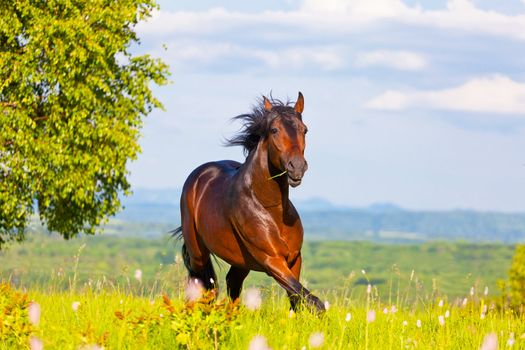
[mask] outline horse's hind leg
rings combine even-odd
[[[249,273],[249,270],[243,269],[233,266],[232,265],[229,271],[226,276],[227,289],[229,297],[234,301],[239,298],[241,291],[243,282]]]
[[[198,278],[206,290],[216,289],[217,283],[217,278],[212,263],[209,251],[199,238],[195,226],[194,220],[185,208],[182,213],[182,235],[184,239],[184,244],[182,248],[182,252],[185,265],[189,273],[189,277],[193,279]]]
[[[208,290],[216,289],[217,285],[217,279],[209,253],[207,254],[207,258],[205,263],[203,264],[201,259],[198,263],[191,257],[185,242],[182,248],[183,259],[189,274],[189,279],[198,279],[205,289]]]

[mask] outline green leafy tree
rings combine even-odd
[[[520,305],[525,305],[525,245],[517,245],[516,250],[514,255],[509,273],[509,279],[510,295],[512,303],[517,306]]]
[[[127,165],[140,151],[138,140],[143,118],[155,108],[163,108],[150,89],[151,83],[166,84],[169,68],[161,61],[146,55],[133,55],[131,48],[140,43],[134,27],[157,7],[154,0],[0,0],[0,246],[11,239],[21,240],[35,211],[44,225],[68,238],[80,232],[94,233],[97,227],[120,208],[119,193],[128,193],[129,189]]]

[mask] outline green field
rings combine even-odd
[[[506,306],[506,301],[497,286],[498,280],[506,280],[514,249],[512,245],[439,242],[416,245],[388,245],[365,242],[309,241],[305,243],[303,282],[316,294],[331,305],[326,314],[320,317],[305,310],[291,315],[284,293],[270,278],[260,273],[252,273],[245,283],[246,288],[256,288],[262,292],[262,307],[254,312],[241,305],[225,303],[223,284],[218,299],[219,303],[184,303],[186,274],[179,255],[180,243],[167,238],[159,239],[124,238],[110,235],[83,237],[67,241],[55,236],[37,234],[29,237],[27,242],[13,245],[0,254],[0,279],[9,283],[19,296],[19,316],[12,316],[16,307],[9,306],[9,297],[0,295],[0,349],[23,348],[28,346],[30,337],[42,342],[46,349],[96,349],[95,345],[109,349],[247,349],[257,334],[273,349],[311,349],[322,339],[321,349],[478,349],[488,334],[495,333],[499,340],[499,349],[507,348],[507,342],[514,343],[514,348],[525,348],[525,321]],[[28,324],[27,309],[30,299],[41,306],[41,319],[38,325]],[[228,265],[221,263],[217,268],[222,280]],[[375,320],[367,322],[369,311],[375,312]],[[134,277],[137,269],[142,271],[140,280]],[[76,301],[79,306],[76,311],[71,307]],[[372,285],[371,294],[367,293],[368,284]]]
[[[310,289],[324,293],[328,293],[350,288],[350,293],[361,293],[369,282],[378,287],[382,296],[406,288],[413,270],[412,284],[417,286],[418,293],[423,296],[445,295],[449,298],[463,297],[473,285],[478,290],[488,286],[492,294],[497,292],[497,281],[506,277],[514,251],[513,245],[460,243],[442,242],[407,245],[390,245],[365,242],[333,241],[306,241],[303,250],[304,262],[302,279]],[[79,287],[91,281],[104,280],[116,284],[129,284],[136,269],[143,270],[143,286],[151,286],[169,291],[177,289],[185,274],[184,268],[177,257],[180,253],[180,243],[167,238],[157,239],[125,238],[108,235],[82,237],[66,241],[56,236],[38,234],[29,237],[27,242],[13,245],[8,249],[0,253],[0,278],[11,281],[14,286],[46,290],[49,286],[61,290],[68,290],[75,272],[75,282]],[[263,273],[252,273],[246,281],[246,285],[267,287],[275,283]],[[228,265],[223,263],[215,268],[222,277],[227,271]],[[78,254],[78,268],[74,268]]]

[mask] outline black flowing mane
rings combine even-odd
[[[258,99],[258,104],[254,106],[252,112],[248,114],[241,114],[231,119],[235,121],[239,119],[242,123],[241,130],[231,138],[226,140],[225,146],[242,146],[244,150],[245,155],[249,155],[254,150],[261,139],[265,137],[269,132],[270,126],[273,119],[281,115],[297,115],[289,100],[286,103],[274,98],[270,96],[269,100],[272,105],[272,111],[266,111],[264,104],[264,97]]]

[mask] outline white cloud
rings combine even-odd
[[[303,47],[299,46],[280,49],[262,49],[222,42],[200,41],[202,42],[181,40],[180,42],[168,44],[169,49],[168,60],[174,60],[176,66],[180,64],[192,64],[196,62],[203,63],[215,63],[222,59],[227,59],[231,61],[242,59],[254,59],[260,61],[266,66],[273,69],[301,69],[312,65],[326,71],[336,70],[344,67],[345,61],[342,52],[336,47],[329,46]],[[155,52],[155,56],[161,56],[166,55],[162,52]]]
[[[485,77],[474,78],[457,87],[447,89],[431,91],[406,91],[406,92],[390,90],[366,102],[365,107],[373,109],[400,110],[411,108],[429,108],[484,113],[513,114],[525,115],[525,83],[516,82],[508,77],[500,75],[493,75]]]
[[[502,36],[525,40],[525,14],[508,15],[494,11],[477,8],[470,0],[448,0],[446,8],[438,10],[425,10],[420,5],[410,6],[399,0],[305,0],[297,10],[289,11],[268,11],[260,13],[246,13],[230,11],[221,8],[217,8],[199,12],[180,11],[174,12],[158,10],[148,22],[139,24],[138,28],[141,33],[161,36],[175,33],[196,34],[212,34],[227,30],[246,30],[251,27],[262,25],[266,31],[276,25],[291,27],[301,30],[308,29],[324,32],[351,32],[376,23],[387,21],[411,25],[458,30],[469,32]]]
[[[252,20],[253,15],[227,11],[222,8],[215,8],[199,12],[179,11],[174,12],[166,11],[154,11],[151,18],[144,22],[140,22],[137,26],[137,30],[141,33],[147,35],[161,35],[169,36],[174,33],[199,34],[211,33],[238,26],[246,25],[246,22]]]
[[[370,100],[365,103],[365,107],[371,109],[399,110],[407,108],[410,103],[410,96],[406,93],[395,91],[389,90],[378,96]]]
[[[471,0],[448,0],[445,10],[425,10],[418,5],[410,7],[400,0],[305,0],[300,12],[311,14],[314,25],[316,20],[322,20],[327,18],[333,23],[330,27],[342,30],[349,30],[355,28],[357,23],[361,26],[388,20],[393,22],[430,27],[458,30],[469,32],[503,36],[517,39],[525,40],[525,14],[511,15],[502,14],[495,11],[479,9]],[[318,15],[323,12],[323,16]]]
[[[369,21],[384,18],[394,18],[408,15],[412,12],[418,9],[409,7],[399,0],[311,0],[305,0],[301,6],[300,11],[318,16],[320,13],[334,15],[343,15],[350,16],[361,21]]]
[[[378,51],[363,52],[358,55],[355,62],[358,67],[381,66],[402,70],[411,71],[417,71],[421,70],[427,66],[427,62],[424,56],[415,52],[401,51],[377,50]]]
[[[287,69],[298,69],[310,64],[314,65],[326,71],[341,69],[344,65],[344,58],[335,49],[329,48],[303,48],[299,47],[278,51],[280,50],[258,50],[252,53],[249,51],[246,52],[247,55],[252,55],[262,60],[267,65],[272,68]]]

